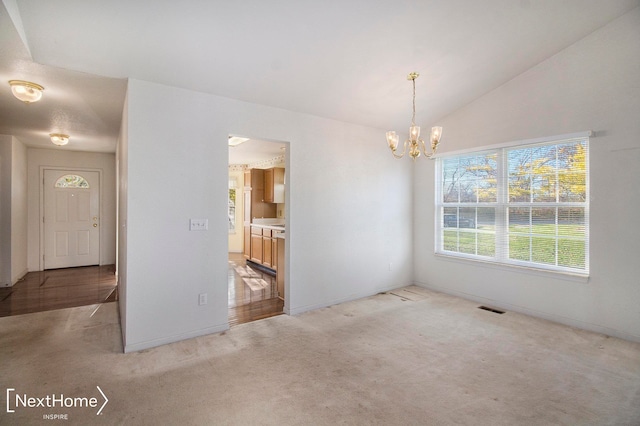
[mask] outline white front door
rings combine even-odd
[[[53,170],[45,169],[44,174],[44,269],[50,269],[94,265],[99,265],[99,240],[100,236],[99,225],[100,199],[99,190],[100,184],[98,171]]]

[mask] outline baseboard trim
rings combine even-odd
[[[302,313],[335,305],[372,296],[381,293],[405,287],[412,284],[404,284],[402,285],[397,285],[385,287],[370,291],[352,294],[345,297],[325,302],[297,307],[286,309],[285,307],[285,313],[289,315],[298,315]]]
[[[229,322],[215,326],[175,335],[151,340],[138,343],[129,344],[125,343],[124,346],[124,353],[129,353],[164,345],[200,336],[219,333],[229,330]]]
[[[634,334],[600,325],[587,322],[547,312],[532,309],[480,296],[419,282],[414,282],[415,285],[431,290],[468,300],[484,304],[489,304],[494,307],[523,314],[580,329],[603,334],[614,337],[626,340],[640,343],[640,336]]]
[[[12,278],[11,285],[12,286],[14,285],[25,277],[28,272],[28,268],[27,270],[26,268],[14,278]]]

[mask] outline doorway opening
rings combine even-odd
[[[284,310],[286,296],[284,282],[285,270],[284,241],[286,226],[286,163],[288,143],[229,135],[229,194],[228,205],[229,239],[228,250],[229,254],[228,287],[229,325],[235,325],[282,314]]]

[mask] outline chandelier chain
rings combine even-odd
[[[415,79],[416,78],[412,79],[413,87],[413,103],[412,121],[412,126],[415,126],[416,104],[416,98],[415,83]]]

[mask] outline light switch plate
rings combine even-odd
[[[203,231],[208,230],[208,219],[190,219],[190,231]]]

